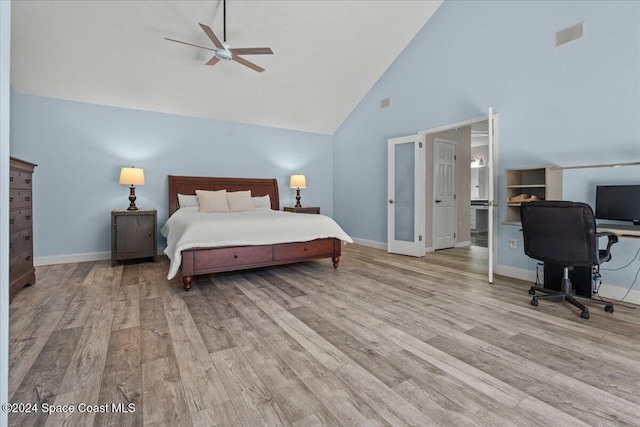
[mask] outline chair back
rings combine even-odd
[[[590,206],[584,203],[563,201],[538,201],[522,203],[520,208],[525,254],[532,258],[545,262],[549,262],[563,266],[590,266],[598,264],[598,250],[596,238],[596,225],[594,215]]]

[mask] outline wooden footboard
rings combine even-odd
[[[298,242],[269,245],[213,248],[195,248],[182,251],[182,282],[186,291],[190,290],[194,276],[198,275],[239,270],[294,263],[324,258],[332,258],[334,268],[338,267],[341,250],[341,240],[333,238],[327,238],[304,242]]]

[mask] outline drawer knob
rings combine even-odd
[[[26,215],[25,218],[27,220],[31,220],[31,215]]]
[[[152,237],[152,232],[150,229],[148,233],[150,237],[151,235]]]
[[[11,249],[13,245],[13,242],[10,242],[9,247]]]
[[[25,257],[26,262],[27,261],[30,261],[31,260],[31,256],[29,255]]]
[[[14,178],[12,177],[10,177],[10,182],[13,182],[14,180]]]
[[[238,257],[237,253],[235,256],[234,254],[234,259],[237,259]]]
[[[30,241],[31,240],[31,236],[30,235],[26,235],[28,236],[25,236],[25,240]]]
[[[14,218],[10,218],[10,224],[14,224],[15,220]]]
[[[31,179],[25,179],[25,183],[27,184],[31,183]]]
[[[9,197],[11,198],[9,200],[11,204],[13,201],[13,197]]]
[[[304,250],[305,252],[308,251],[308,248],[305,247]]]
[[[28,195],[26,198],[25,196],[25,201],[30,201],[31,199],[30,195],[29,197]]]
[[[15,267],[11,266],[10,265],[9,272],[12,272],[14,268]]]

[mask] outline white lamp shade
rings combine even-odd
[[[129,167],[122,167],[119,182],[120,184],[129,185],[145,185],[144,173],[143,169],[139,168]]]
[[[299,174],[295,175],[291,175],[290,182],[290,188],[306,188],[306,179],[304,175],[300,175]]]

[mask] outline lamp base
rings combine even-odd
[[[296,194],[296,203],[295,207],[302,207],[301,202],[300,188],[298,188]]]
[[[127,210],[134,211],[138,210],[138,209],[135,204],[136,197],[135,192],[135,188],[132,184],[130,188],[130,193],[129,198],[130,204]]]

